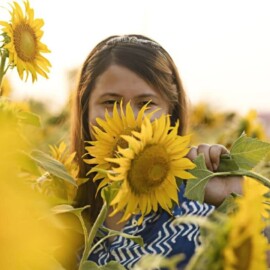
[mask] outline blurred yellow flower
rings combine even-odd
[[[4,78],[2,82],[2,85],[0,85],[0,95],[2,96],[9,97],[12,90],[11,84],[9,80],[5,77]]]
[[[11,16],[10,22],[2,21],[0,23],[3,27],[2,29],[4,38],[4,47],[8,52],[9,64],[12,66],[16,66],[19,75],[22,80],[24,77],[24,73],[26,73],[26,81],[28,78],[29,72],[32,76],[32,80],[33,82],[37,80],[37,73],[44,77],[48,78],[47,74],[51,65],[49,61],[41,53],[49,53],[50,51],[45,44],[40,41],[43,35],[43,31],[41,29],[44,24],[43,19],[34,19],[34,10],[30,6],[28,0],[24,2],[25,10],[25,15],[17,2],[13,2],[12,11],[10,12]]]
[[[267,256],[270,246],[264,233],[267,223],[264,216],[266,208],[264,195],[267,188],[255,180],[245,176],[242,196],[236,198],[234,202],[234,210],[229,214],[218,211],[214,211],[213,216],[199,220],[203,231],[201,240],[201,244],[197,249],[186,268],[186,270],[216,269],[219,270],[267,270]],[[188,221],[190,217],[185,218]]]
[[[0,251],[0,269],[18,270],[35,269],[45,270],[50,269],[62,270],[64,269],[55,257],[55,252],[62,253],[59,248],[65,246],[65,240],[59,233],[59,226],[61,227],[59,220],[50,213],[51,202],[40,194],[35,192],[24,180],[19,177],[21,157],[20,150],[27,151],[25,142],[21,135],[23,132],[22,126],[18,126],[16,115],[7,110],[0,110],[0,123],[1,127],[0,138],[0,196],[1,198],[0,211],[1,220],[0,225],[0,240],[1,244]]]
[[[253,109],[252,109],[241,119],[240,124],[239,131],[239,135],[244,131],[249,137],[253,137],[257,138],[261,140],[265,140],[266,136],[266,134],[263,126],[261,122],[259,121],[257,111]]]
[[[110,181],[121,183],[120,189],[111,203],[114,207],[113,215],[118,212],[125,210],[121,221],[127,220],[133,212],[142,214],[138,223],[140,224],[145,216],[152,210],[157,211],[159,205],[170,214],[173,202],[178,203],[178,186],[176,181],[176,177],[184,179],[194,178],[187,170],[194,168],[195,166],[190,160],[185,157],[189,150],[190,136],[181,136],[177,135],[178,123],[173,127],[170,126],[170,120],[169,115],[164,115],[156,119],[151,123],[149,118],[144,118],[140,132],[133,131],[132,136],[128,135],[121,136],[128,144],[127,148],[118,147],[119,154],[114,158],[105,159],[113,164],[111,175],[109,174]]]
[[[50,145],[51,155],[53,158],[61,162],[65,167],[67,171],[76,181],[78,186],[88,179],[80,178],[78,176],[79,171],[79,167],[78,165],[75,161],[74,159],[76,155],[76,152],[70,153],[65,143],[61,142],[58,146],[54,145]],[[65,198],[67,202],[72,203],[74,200],[77,193],[77,187],[61,179],[56,179],[56,180],[59,184],[58,189],[60,188],[61,189],[61,193],[65,193]],[[54,186],[54,192],[56,192],[57,186]]]
[[[269,188],[255,180],[255,179],[245,176],[245,183],[244,187],[247,192],[251,192],[252,191],[254,195],[261,196],[262,204],[262,208],[261,206],[262,211],[261,213],[262,217],[269,221],[270,221],[270,200],[268,197],[270,190]]]
[[[257,184],[253,185],[253,189],[250,188],[250,182],[255,180],[248,180],[246,183],[244,180],[244,196],[239,198],[237,201],[238,208],[235,214],[231,215],[229,219],[229,223],[230,227],[226,246],[223,251],[224,265],[224,270],[252,270],[256,269],[265,270],[267,269],[266,251],[270,248],[266,238],[262,233],[266,225],[262,217],[262,213],[265,211],[264,198],[262,194],[261,184]]]
[[[222,114],[215,111],[211,106],[212,105],[205,103],[201,102],[192,107],[191,116],[191,125],[195,127],[200,126],[214,127],[224,121],[225,116]]]

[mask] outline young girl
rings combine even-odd
[[[77,151],[77,156],[80,167],[80,176],[84,178],[91,167],[82,161],[82,156],[86,154],[85,142],[92,140],[90,126],[92,124],[96,125],[96,117],[103,118],[106,108],[110,113],[115,102],[123,101],[123,108],[130,101],[135,114],[150,100],[150,110],[160,109],[157,114],[170,114],[172,126],[179,118],[180,122],[178,134],[183,135],[187,129],[188,115],[187,100],[176,65],[166,50],[156,42],[151,39],[141,35],[126,35],[122,36],[112,36],[100,42],[90,53],[82,67],[76,94],[76,98],[73,115],[72,141],[73,151]],[[112,217],[107,217],[105,224],[108,228],[119,230],[130,234],[143,236],[145,246],[141,247],[132,241],[120,236],[103,243],[93,252],[89,259],[101,265],[105,264],[111,260],[118,261],[130,270],[143,254],[161,254],[168,257],[177,254],[185,254],[185,259],[178,266],[183,267],[189,260],[198,244],[199,228],[194,225],[183,224],[176,226],[172,224],[174,217],[185,215],[207,215],[232,192],[241,193],[241,178],[237,177],[213,178],[207,185],[205,196],[205,203],[201,204],[195,201],[191,201],[184,197],[184,185],[180,186],[179,195],[180,204],[173,209],[173,216],[162,210],[148,214],[141,225],[137,225],[138,216],[134,215],[126,222],[118,222],[121,218],[121,213]],[[91,225],[95,221],[102,205],[100,193],[96,196],[98,183],[92,181],[94,175],[90,175],[89,181],[80,187],[77,200],[78,206],[91,205],[87,217]],[[197,147],[192,147],[187,157],[193,161],[201,152],[204,155],[208,169],[214,171],[218,168],[220,156],[228,152],[222,145],[210,145],[202,144]]]

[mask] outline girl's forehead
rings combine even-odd
[[[116,65],[112,65],[102,74],[98,77],[91,95],[94,96],[101,97],[106,95],[128,96],[141,96],[150,95],[154,96],[159,95],[158,91],[151,86],[144,80],[135,73],[127,68],[120,66]]]

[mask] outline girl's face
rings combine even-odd
[[[124,67],[117,65],[112,65],[97,79],[95,87],[90,94],[89,105],[89,120],[91,124],[96,125],[96,118],[104,118],[105,109],[112,113],[113,106],[116,101],[120,103],[121,99],[123,103],[123,107],[124,109],[130,100],[135,116],[142,107],[144,105],[151,100],[150,106],[150,110],[161,109],[154,116],[158,117],[162,114],[169,114],[169,105],[158,92],[158,91],[149,85],[135,73]]]

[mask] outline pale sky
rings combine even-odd
[[[43,18],[45,22],[43,42],[51,49],[52,53],[45,56],[52,62],[52,68],[48,80],[39,77],[37,83],[27,82],[21,82],[14,69],[9,74],[15,89],[16,98],[31,97],[44,100],[55,110],[60,110],[66,100],[68,89],[66,71],[80,66],[94,45],[102,39],[113,34],[139,33],[144,34],[156,40],[170,53],[179,69],[185,88],[190,99],[193,104],[199,101],[209,102],[219,109],[225,109],[235,110],[244,113],[250,109],[256,109],[260,112],[266,110],[270,111],[270,0],[264,0],[196,0],[138,0],[134,1],[128,0],[56,0],[52,1],[36,0],[30,0],[30,5],[34,8],[36,17]],[[10,0],[2,0],[4,6]],[[3,13],[1,9],[1,21]]]

